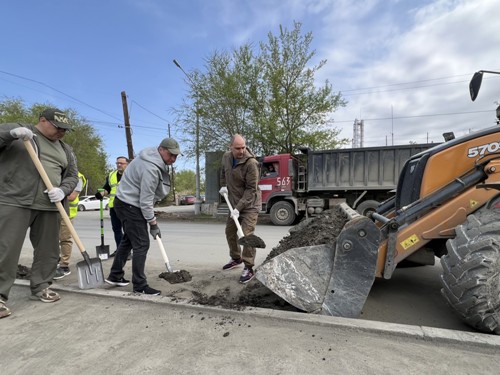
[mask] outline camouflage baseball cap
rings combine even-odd
[[[47,108],[41,113],[39,117],[43,117],[48,121],[52,123],[55,127],[64,129],[69,130],[72,128],[69,120],[66,114],[62,111],[56,108]]]

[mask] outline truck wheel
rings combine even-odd
[[[466,222],[456,228],[456,237],[447,241],[447,248],[448,254],[441,257],[441,264],[443,268],[441,279],[442,287],[441,292],[451,306],[462,318],[467,324],[482,332],[500,334],[500,210],[490,210],[484,208],[474,214],[469,215]]]
[[[280,201],[276,203],[271,207],[270,214],[271,220],[274,225],[285,226],[291,225],[295,221],[296,215],[293,206],[288,202],[284,201]]]
[[[377,201],[373,200],[367,200],[362,202],[357,206],[356,211],[360,214],[369,217],[371,213],[375,212],[376,208],[381,204]]]

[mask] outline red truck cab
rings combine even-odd
[[[292,159],[291,154],[278,154],[280,155],[265,156],[261,163],[261,178],[259,183],[259,187],[262,193],[262,210],[267,213],[271,213],[274,223],[277,219],[281,225],[291,225],[296,217],[295,208],[292,200],[293,177],[293,171],[289,170]]]

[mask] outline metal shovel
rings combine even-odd
[[[266,246],[265,242],[259,237],[253,234],[245,236],[242,229],[241,225],[236,217],[232,217],[234,221],[237,228],[238,242],[239,245],[260,248],[265,248]],[[224,193],[223,195],[231,213],[233,210],[232,206],[229,201],[227,193]]]
[[[78,275],[80,289],[88,289],[100,286],[104,284],[104,278],[101,261],[99,258],[90,258],[84,246],[74,228],[61,202],[55,202],[56,206],[62,218],[67,226],[81,253],[84,259],[76,264]],[[40,161],[30,141],[28,140],[23,140],[24,144],[42,179],[48,190],[52,190],[53,186]]]
[[[99,259],[104,260],[110,259],[109,258],[109,245],[105,245],[104,242],[104,234],[103,213],[103,202],[101,198],[100,203],[100,227],[101,241],[101,245],[96,246],[96,253]],[[104,190],[105,189],[98,189],[98,190],[101,194]]]

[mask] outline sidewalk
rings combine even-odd
[[[180,303],[166,297],[136,296],[118,288],[82,290],[54,285],[63,298],[55,303],[43,303],[29,300],[28,281],[18,280],[12,290],[10,307],[16,312],[11,317],[1,320],[0,366],[3,374],[191,374],[234,374],[238,372],[249,374],[399,374],[403,373],[464,374],[491,374],[498,373],[500,340],[497,336],[321,316],[255,308],[238,311]]]

